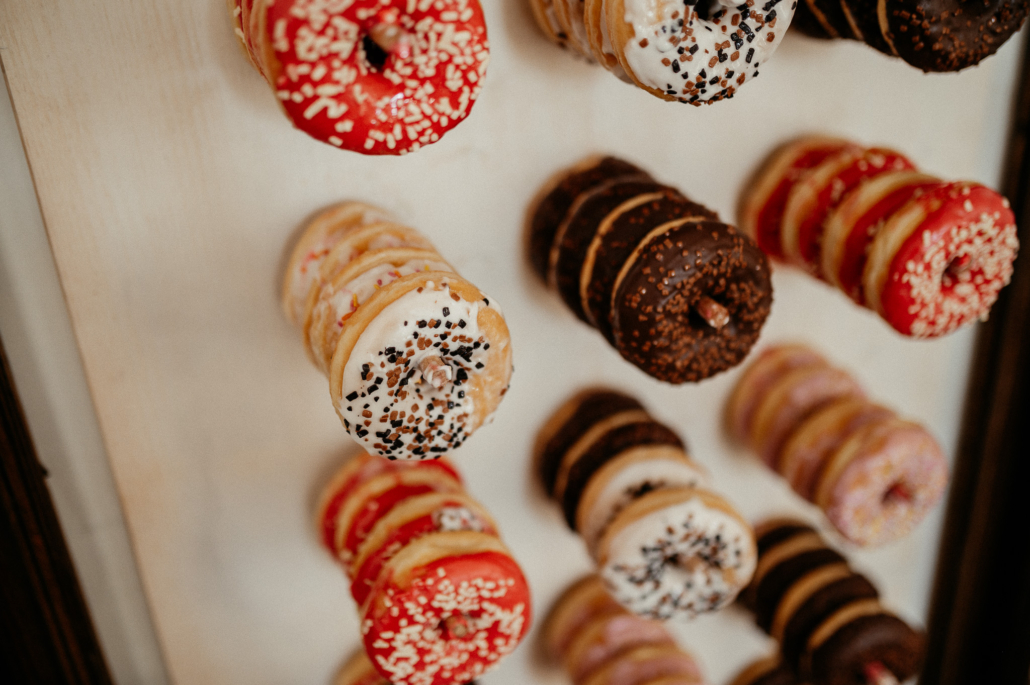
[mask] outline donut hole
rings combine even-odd
[[[910,487],[903,481],[898,480],[891,484],[884,492],[882,496],[882,502],[884,505],[909,503],[912,499],[912,492]]]
[[[372,70],[377,72],[382,70],[389,56],[387,52],[374,41],[370,35],[365,35],[362,41],[362,46],[366,60],[369,66]]]
[[[968,253],[954,255],[945,268],[942,275],[943,280],[947,283],[959,280],[962,276],[970,271],[973,262],[972,255]]]

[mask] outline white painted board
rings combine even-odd
[[[680,430],[719,488],[749,517],[791,511],[817,519],[777,478],[725,440],[718,419],[737,372],[685,387],[664,386],[631,367],[538,284],[520,255],[525,205],[548,175],[594,151],[623,155],[731,220],[740,186],[763,155],[788,136],[816,129],[899,148],[932,173],[997,185],[1020,40],[1010,41],[997,56],[961,74],[928,76],[859,44],[818,42],[789,34],[773,60],[733,100],[700,109],[662,102],[551,46],[538,34],[523,0],[485,2],[493,55],[485,89],[470,118],[437,144],[404,158],[367,158],[333,149],[289,128],[268,88],[240,52],[221,0],[67,2],[7,0],[0,5],[0,52],[144,588],[171,679],[177,683],[323,683],[358,642],[355,613],[340,571],[316,545],[309,518],[317,488],[351,446],[331,409],[325,380],[309,363],[277,304],[278,278],[288,240],[311,212],[343,198],[379,203],[428,235],[459,272],[501,302],[512,331],[516,368],[512,388],[496,417],[454,456],[474,495],[491,507],[532,585],[538,618],[567,584],[591,568],[580,542],[536,491],[527,465],[532,438],[551,410],[583,384],[609,383],[633,391],[661,419]],[[762,340],[805,339],[857,374],[873,397],[926,424],[953,454],[974,330],[928,343],[899,338],[872,315],[803,275],[780,269],[774,274],[775,306]],[[924,623],[942,518],[940,506],[909,539],[878,551],[852,552],[853,563],[878,581],[887,603],[914,622]],[[743,612],[733,609],[675,629],[716,685],[772,646]],[[483,683],[563,683],[563,675],[537,660],[534,636]]]

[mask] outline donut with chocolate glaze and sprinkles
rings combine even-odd
[[[729,98],[748,80],[758,75],[760,65],[766,62],[778,46],[794,13],[796,0],[769,0],[762,4],[747,2],[740,4],[723,0],[711,2],[683,2],[679,0],[604,0],[604,12],[611,43],[622,67],[636,85],[661,98],[697,105],[706,104]]]
[[[753,535],[748,524],[719,497],[700,488],[668,487],[649,492],[625,507],[609,525],[599,544],[600,573],[613,597],[633,613],[656,619],[667,619],[675,616],[690,617],[716,610],[730,603],[750,580],[755,568],[757,554]]]
[[[671,383],[696,382],[733,367],[742,361],[756,341],[771,308],[772,296],[769,265],[764,255],[751,240],[728,225],[712,220],[687,220],[658,228],[636,249],[616,279],[611,306],[611,321],[616,347],[623,357],[653,377]],[[723,325],[714,327],[698,313],[703,301],[716,302],[725,314]]]
[[[478,0],[440,0],[410,4],[396,0],[354,0],[342,3],[325,0],[244,0],[238,25],[243,43],[256,66],[275,91],[284,111],[296,127],[321,142],[365,154],[406,154],[434,142],[467,117],[482,88],[489,56],[486,23]]]
[[[499,540],[489,534],[465,531],[428,534],[409,544],[385,564],[361,612],[361,634],[372,664],[394,685],[448,685],[466,682],[482,675],[515,649],[530,626],[531,608],[529,589],[522,572]]]

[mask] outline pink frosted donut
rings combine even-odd
[[[404,154],[434,142],[467,116],[481,89],[489,56],[486,25],[479,0],[438,0],[418,3],[399,0],[356,0],[349,2],[327,2],[319,0],[244,0],[241,10],[241,29],[254,62],[275,89],[280,102],[295,126],[320,141],[365,154]]]
[[[824,469],[815,493],[815,502],[844,537],[859,545],[879,545],[898,539],[911,531],[942,496],[948,480],[947,464],[941,449],[932,437],[919,425],[893,418],[886,418],[868,425],[853,434],[830,458]]]
[[[531,606],[528,585],[521,571],[497,539],[482,532],[433,533],[409,544],[387,563],[376,582],[362,611],[361,631],[367,652],[375,668],[394,685],[448,685],[472,681],[515,649],[529,627]],[[446,541],[448,537],[462,542],[455,544]]]
[[[1001,290],[1010,281],[1018,245],[1015,218],[1006,199],[994,191],[972,182],[955,182],[946,184],[915,198],[890,218],[873,240],[863,277],[867,304],[899,332],[916,337],[934,337],[948,333],[969,322],[986,316]]]
[[[573,682],[582,682],[614,656],[635,647],[646,645],[674,645],[673,639],[662,624],[620,610],[594,620],[572,640],[568,647],[565,660],[566,668]]]

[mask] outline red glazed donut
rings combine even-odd
[[[447,685],[469,682],[491,667],[515,648],[529,627],[531,609],[528,585],[521,571],[495,536],[474,532],[430,534],[408,545],[385,565],[362,611],[361,630],[365,646],[373,665],[394,685]]]
[[[395,0],[358,0],[350,2],[319,0],[242,0],[240,20],[244,43],[256,65],[275,90],[284,109],[296,127],[315,138],[338,147],[367,154],[404,154],[436,141],[467,116],[482,87],[489,55],[485,20],[478,0],[438,0],[418,3]]]
[[[1014,216],[1006,199],[994,191],[975,183],[955,182],[936,188],[914,199],[893,216],[873,240],[863,278],[867,304],[900,333],[916,337],[934,337],[948,333],[976,319],[986,316],[1001,290],[1011,279],[1018,243]]]

